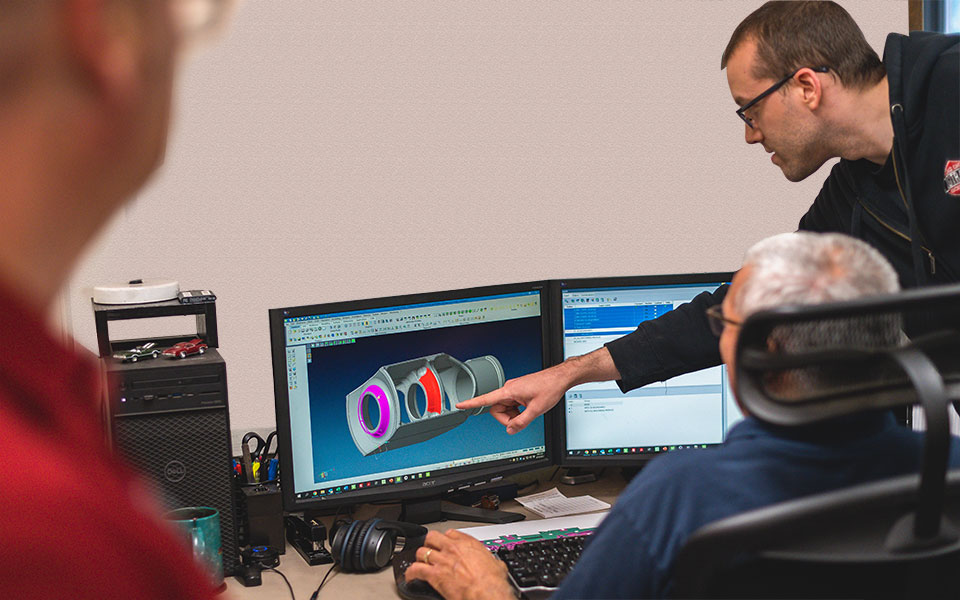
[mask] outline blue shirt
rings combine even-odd
[[[794,428],[779,428],[748,417],[731,429],[724,445],[711,449],[675,451],[652,460],[621,494],[612,510],[592,537],[579,561],[552,598],[638,598],[663,597],[671,594],[671,564],[690,535],[703,525],[741,512],[800,497],[919,470],[924,436],[899,425],[889,411],[838,419],[822,425]],[[960,439],[952,439],[950,461],[952,467],[960,466]]]

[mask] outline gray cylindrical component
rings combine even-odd
[[[421,393],[425,406],[427,402],[427,392],[419,380],[428,371],[427,367],[420,367],[420,368],[410,372],[397,386],[399,392],[403,395],[404,399],[403,405],[408,415],[410,422],[419,421],[427,416],[427,410],[426,405],[422,411],[417,405],[418,389]]]
[[[485,411],[486,407],[464,412],[455,408],[456,403],[497,389],[505,384],[504,371],[498,359],[489,355],[462,362],[445,353],[439,353],[380,367],[370,379],[346,396],[346,415],[351,436],[362,454],[367,455],[417,443],[433,438],[459,425],[470,415],[476,415]],[[401,422],[401,411],[406,412],[409,422]],[[426,407],[418,407],[418,396],[422,396]]]
[[[453,389],[456,397],[451,399],[453,407],[458,402],[472,398],[476,396],[478,384],[472,371],[468,367],[456,370],[453,382]]]
[[[457,410],[455,406],[458,402],[475,397],[476,384],[473,374],[464,363],[446,354],[437,354],[433,360],[433,365],[436,369],[445,393],[446,405],[448,410]]]
[[[501,364],[497,358],[491,355],[487,355],[481,357],[470,359],[465,362],[465,366],[471,371],[475,384],[475,391],[474,396],[482,395],[500,388],[505,384],[505,375]],[[481,407],[471,412],[472,415],[477,415],[485,411],[487,407]]]

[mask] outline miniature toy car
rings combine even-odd
[[[142,358],[157,358],[161,353],[159,349],[155,348],[155,342],[148,342],[144,344],[131,349],[119,351],[113,354],[113,358],[121,360],[124,362],[136,362]]]
[[[166,358],[184,358],[189,355],[196,354],[203,354],[208,346],[203,340],[196,338],[192,340],[178,343],[171,347],[163,350],[162,355]]]

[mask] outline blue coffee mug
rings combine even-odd
[[[184,533],[192,548],[195,561],[208,573],[215,588],[220,588],[224,584],[221,534],[219,513],[216,509],[209,507],[185,507],[164,514],[165,519],[175,524],[180,531]]]

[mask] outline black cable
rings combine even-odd
[[[292,589],[292,587],[289,581],[284,574],[275,568],[270,567],[265,569],[274,572],[278,574],[282,577],[286,584],[290,592],[292,600],[296,600],[295,595]]]
[[[352,518],[354,505],[344,504],[338,507],[334,514],[330,530],[331,535],[333,532],[333,526],[335,525],[340,514],[341,509],[348,508],[347,518]],[[317,597],[321,589],[332,572],[337,566],[336,560],[324,576],[319,585],[310,597],[310,600],[316,600]],[[330,539],[331,555],[333,550],[332,539]]]
[[[311,596],[309,600],[316,600],[321,589],[325,583],[328,577],[337,565],[335,562],[327,572],[321,581],[320,585],[318,587]]]
[[[356,505],[350,504],[343,504],[338,507],[334,514],[332,523],[336,523],[337,519],[340,515],[340,511],[345,508],[348,510],[346,517],[352,519],[354,509]]]
[[[517,491],[518,493],[527,489],[531,487],[540,485],[540,480],[536,479],[526,484],[518,486]]]

